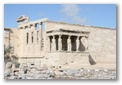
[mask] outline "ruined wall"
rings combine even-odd
[[[10,44],[14,47],[13,51],[14,49],[14,54],[17,55],[18,53],[18,44],[19,46],[18,37],[18,29],[16,28],[12,28],[14,29],[9,29],[11,30],[10,33]]]
[[[18,44],[19,46],[18,37],[18,29],[16,28],[10,28],[7,32],[8,33],[4,33],[4,43],[7,47],[9,45],[13,47],[12,50],[12,54],[14,55],[18,55]],[[6,31],[5,29],[4,32],[6,32]]]
[[[19,29],[20,31],[19,35],[20,34],[19,38],[20,40],[20,57],[40,57],[41,47],[41,43],[40,43],[42,39],[41,38],[41,30],[39,29],[34,28],[36,27],[32,27],[24,29]],[[27,37],[27,32],[28,34],[28,40]],[[38,40],[37,38],[38,36]]]
[[[90,32],[88,40],[88,48],[89,48],[88,50],[89,54],[88,58],[91,59],[89,60],[92,61],[88,63],[93,64],[91,63],[93,60],[96,64],[97,65],[101,66],[101,68],[103,64],[103,66],[106,65],[116,67],[116,30],[114,29],[102,28],[98,27],[86,26],[76,25],[63,23],[48,21],[49,22],[45,22],[45,27],[46,31],[59,29],[64,28],[62,29],[73,30],[86,31]]]
[[[24,17],[26,16],[22,15],[17,19],[18,24],[19,36],[18,35],[19,39],[19,47],[18,52],[19,52],[18,54],[21,60],[24,61],[21,59],[29,59],[29,57],[31,61],[33,58],[38,58],[42,57],[43,50],[42,47],[43,49],[42,45],[43,46],[42,44],[43,38],[42,39],[43,34],[42,29],[43,21],[47,21],[49,19],[45,18],[41,19],[36,21],[30,22],[29,17]]]
[[[89,26],[84,26],[72,24],[63,23],[50,21],[45,21],[43,25],[44,25],[44,29],[42,32],[42,26],[38,29],[36,29],[35,25],[26,27],[24,25],[22,28],[14,29],[9,29],[11,30],[10,35],[10,42],[14,47],[14,54],[16,54],[19,58],[25,57],[25,59],[20,59],[23,60],[19,62],[34,62],[38,64],[41,62],[41,64],[56,65],[63,65],[68,64],[81,65],[85,64],[92,65],[97,65],[98,67],[102,67],[107,66],[116,67],[116,30],[114,29],[110,29],[97,27]],[[52,30],[57,30],[62,28],[66,30],[81,31],[90,32],[88,40],[88,50],[86,54],[85,54],[82,52],[78,53],[72,52],[69,53],[65,52],[55,52],[53,53],[49,52],[50,48],[49,42],[49,38],[47,37],[46,32]],[[9,41],[8,38],[5,38],[5,44],[9,44],[7,42]],[[27,41],[27,32],[28,34],[28,44]],[[37,35],[39,38],[38,42],[37,40]],[[32,34],[33,36],[33,44],[32,41]],[[66,41],[67,40],[63,41],[66,42]],[[37,32],[38,30],[38,34]],[[81,40],[82,42],[82,39]],[[43,44],[45,45],[42,45]]]
[[[4,29],[4,46],[7,47],[10,43],[10,34],[9,30]]]
[[[18,53],[20,60],[19,58],[19,62],[24,63],[28,63],[32,64],[35,63],[36,65],[40,63],[40,57],[42,57],[42,48],[41,50],[42,42],[41,44],[42,40],[42,37],[43,33],[40,26],[38,29],[34,26],[31,27],[28,27],[23,29],[19,29],[19,43],[20,47],[19,45],[19,51],[18,52],[20,53]],[[27,32],[28,34],[28,40],[27,37]]]

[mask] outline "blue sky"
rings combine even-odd
[[[116,28],[116,5],[114,4],[5,4],[4,7],[4,27],[10,27],[17,28],[17,21],[16,23],[17,18],[21,15],[24,15],[30,18],[31,22],[32,21],[47,17],[49,20],[55,21],[66,22],[70,23],[81,24],[95,26],[105,27],[112,28]]]

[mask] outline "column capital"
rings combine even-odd
[[[71,37],[71,35],[67,35],[70,37]]]
[[[55,35],[52,35],[53,38],[55,38]]]
[[[79,37],[81,36],[77,36],[77,39],[81,38]]]
[[[68,39],[72,38],[71,37],[71,35],[68,35]]]
[[[62,35],[60,33],[59,37],[61,38]]]

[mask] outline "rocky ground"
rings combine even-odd
[[[4,78],[7,79],[116,79],[116,70],[114,69],[112,69],[99,68],[91,69],[82,68],[78,69],[62,69],[61,67],[57,68],[53,67],[48,68],[46,67],[41,67],[41,68],[37,66],[33,65],[28,66],[26,65],[21,65],[20,68],[16,68],[12,69],[12,63],[10,62],[8,63],[7,63],[5,67]]]

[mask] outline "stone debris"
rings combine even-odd
[[[7,62],[5,68],[7,69],[12,68],[12,62]]]
[[[116,70],[112,69],[97,68],[93,69],[87,69],[83,68],[79,69],[64,69],[58,68],[60,69],[55,68],[57,69],[51,68],[53,69],[49,68],[49,69],[44,67],[40,68],[37,69],[36,66],[32,68],[32,66],[28,67],[29,66],[21,66],[21,68],[13,70],[11,65],[13,64],[9,63],[5,66],[9,69],[5,69],[4,75],[4,79],[116,79]]]
[[[10,76],[10,75],[12,72],[12,70],[10,69],[6,69],[4,73],[5,78],[6,77]]]

